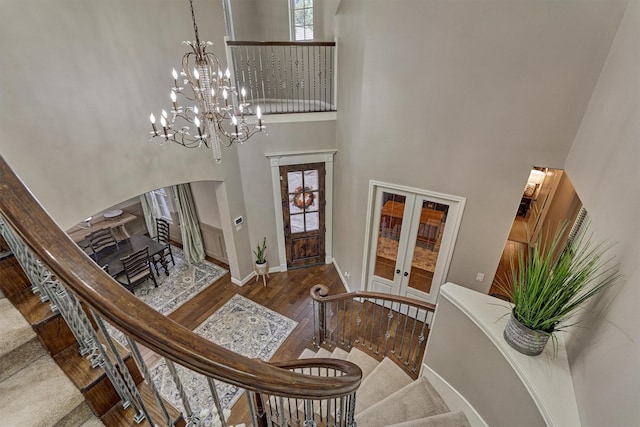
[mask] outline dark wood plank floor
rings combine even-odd
[[[311,346],[311,340],[313,332],[313,307],[309,289],[316,284],[322,284],[330,288],[330,294],[344,293],[345,290],[333,265],[321,265],[279,273],[271,273],[265,288],[260,280],[253,279],[242,287],[236,285],[231,282],[230,274],[227,274],[172,313],[168,317],[185,327],[193,330],[210,316],[235,294],[241,295],[272,310],[298,322],[298,325],[273,356],[271,361],[277,361],[297,359],[304,349]],[[242,397],[233,408],[230,423],[235,424],[243,422],[248,424],[249,416],[246,398]],[[158,356],[146,349],[141,349],[144,358],[148,365],[152,366],[159,360]]]

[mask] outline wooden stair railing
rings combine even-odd
[[[389,357],[407,372],[412,378],[417,378],[421,361],[424,354],[431,318],[436,306],[433,304],[405,297],[382,293],[370,292],[354,292],[328,296],[329,289],[323,285],[315,285],[310,292],[315,308],[313,341],[316,348],[325,347],[331,350],[335,345],[347,351],[355,347],[380,360],[384,357]]]
[[[357,366],[349,362],[330,359],[290,362],[298,366],[330,368],[335,374],[329,377],[296,372],[283,363],[273,364],[241,356],[199,336],[152,309],[122,287],[87,256],[48,215],[0,155],[0,228],[8,233],[13,243],[12,249],[32,282],[36,291],[46,293],[43,299],[53,299],[54,309],[71,311],[70,325],[79,341],[82,352],[98,365],[107,368],[112,365],[112,372],[120,373],[120,378],[110,378],[114,384],[119,383],[123,405],[143,405],[137,412],[138,420],[145,418],[152,423],[140,397],[117,352],[96,343],[103,339],[111,340],[104,326],[104,320],[125,334],[135,356],[140,356],[136,345],[141,344],[165,358],[171,371],[175,363],[206,377],[212,389],[213,398],[219,408],[213,380],[226,382],[246,389],[253,425],[266,425],[266,409],[272,397],[307,400],[322,400],[339,399],[349,405],[355,401],[355,394],[363,374]],[[198,415],[189,408],[188,399],[177,374],[174,379],[182,398],[188,424],[199,425]],[[353,426],[353,409],[348,407],[341,413],[332,414],[332,422],[342,426]],[[213,425],[226,425],[225,417],[221,416]],[[303,411],[305,420],[313,420],[314,414]],[[148,369],[144,365],[140,367],[149,383]],[[276,421],[270,424],[283,426],[290,422],[283,417],[284,423]],[[282,413],[285,409],[277,407],[277,398],[275,412]],[[93,318],[82,315],[88,311]]]

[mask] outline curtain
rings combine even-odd
[[[200,230],[199,223],[191,191],[190,184],[181,184],[173,187],[174,189],[177,201],[177,207],[180,224],[181,234],[185,261],[189,264],[201,261],[205,258],[205,253]]]
[[[156,199],[154,195],[150,193],[145,193],[140,196],[140,199],[145,219],[145,221],[150,237],[152,238],[156,237],[157,232],[156,229],[155,219],[159,216],[160,210]]]

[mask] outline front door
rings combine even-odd
[[[325,259],[325,198],[324,194],[325,172],[325,163],[311,163],[307,164],[280,166],[281,186],[281,195],[287,264],[288,268],[302,267],[324,263]]]

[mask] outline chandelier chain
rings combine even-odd
[[[193,4],[193,0],[189,0],[191,13],[194,30],[196,45],[199,52],[200,50],[199,45],[200,47],[199,35],[195,17],[194,9]]]

